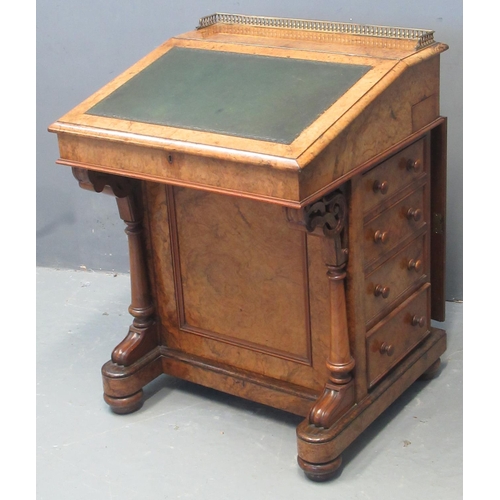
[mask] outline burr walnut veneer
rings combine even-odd
[[[141,407],[143,385],[165,373],[304,416],[297,430],[299,464],[311,480],[329,479],[341,463],[341,452],[415,380],[436,373],[446,345],[445,332],[431,326],[431,319],[444,320],[446,120],[439,115],[439,54],[448,47],[433,40],[432,31],[217,14],[201,20],[198,29],[170,39],[49,127],[58,137],[61,164],[69,165],[82,188],[114,195],[129,238],[131,288],[131,328],[102,369],[105,400],[116,413],[128,413]]]

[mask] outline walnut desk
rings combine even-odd
[[[312,480],[328,480],[341,463],[341,452],[415,380],[435,374],[446,345],[445,331],[431,327],[431,319],[444,321],[446,119],[439,115],[440,55],[448,46],[434,41],[433,31],[313,21],[217,14],[201,19],[197,29],[170,39],[49,127],[57,135],[61,164],[71,166],[81,188],[114,194],[129,240],[132,325],[103,368],[104,399],[117,414],[139,409],[145,384],[165,373],[306,417],[297,430],[299,465]]]

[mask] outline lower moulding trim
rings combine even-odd
[[[103,382],[105,396],[112,398],[123,398],[135,393],[163,373],[201,385],[303,416],[307,415],[312,405],[319,396],[320,392],[294,385],[275,379],[220,363],[190,355],[179,351],[172,350],[164,346],[159,346],[130,366],[122,366],[109,361],[102,367]]]
[[[158,346],[142,357],[130,365],[126,366],[117,364],[109,360],[102,368],[102,372],[103,376],[113,379],[127,378],[139,372],[152,363],[160,361],[161,355],[161,348]]]
[[[299,454],[304,460],[313,455],[312,462],[319,463],[331,461],[333,457],[338,456],[346,448],[386,409],[442,355],[446,349],[446,333],[440,329],[432,328],[431,333],[420,347],[397,367],[364,398],[328,429],[315,427],[309,424],[307,418],[297,428],[298,448]]]
[[[164,373],[237,396],[303,416],[307,415],[312,405],[319,396],[320,392],[294,385],[251,372],[239,369],[231,366],[197,357],[178,351],[171,350],[165,347],[161,347]]]
[[[306,417],[321,392],[293,385],[261,375],[159,346],[142,358],[128,367],[116,365],[110,361],[103,366],[102,370],[105,395],[112,398],[122,398],[134,394],[163,373],[168,374],[207,387]],[[426,370],[433,364],[446,349],[446,334],[443,330],[432,328],[431,333],[415,352],[402,362],[363,399],[356,404],[333,425],[329,429],[320,428],[310,425],[307,419],[298,426],[297,433],[299,448],[322,447],[338,449],[340,453]],[[331,452],[325,454],[325,462],[331,460]],[[357,431],[348,432],[354,424]]]

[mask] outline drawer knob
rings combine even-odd
[[[388,241],[389,235],[387,231],[383,231],[377,230],[376,232],[375,230],[374,239],[375,243],[381,243],[385,244]]]
[[[386,287],[383,286],[379,284],[377,285],[376,285],[374,290],[374,294],[376,297],[380,296],[385,299],[388,298],[390,292],[390,288],[386,286]]]
[[[389,186],[387,181],[381,181],[375,180],[373,186],[374,193],[375,192],[379,192],[382,194],[386,194],[388,191]]]
[[[420,316],[414,315],[411,322],[412,326],[416,326],[423,327],[425,324],[425,318],[424,316]]]
[[[419,172],[422,166],[422,163],[420,159],[416,159],[416,160],[409,159],[407,162],[407,170],[410,171],[415,172]]]
[[[385,354],[388,356],[392,356],[394,353],[394,346],[386,343],[387,342],[383,342],[380,348],[380,352],[381,354]]]
[[[422,271],[423,265],[423,264],[421,260],[419,260],[409,259],[407,267],[409,271],[413,270],[419,273],[420,272]]]
[[[419,221],[422,217],[422,210],[420,209],[409,208],[407,212],[407,216],[408,220]]]

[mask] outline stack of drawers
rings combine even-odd
[[[363,175],[362,182],[364,205],[364,259],[366,342],[368,384],[371,388],[430,333],[429,225],[430,203],[427,172],[429,162],[425,136],[373,168]]]

